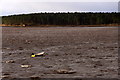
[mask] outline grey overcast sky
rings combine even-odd
[[[119,0],[59,0],[61,1],[57,0],[43,0],[45,1],[39,0],[3,0],[1,1],[0,2],[0,16],[3,16],[17,14],[24,14],[33,13],[48,12],[118,12],[118,4]]]

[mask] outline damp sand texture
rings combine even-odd
[[[21,78],[39,77],[42,78],[117,78],[118,76],[118,28],[116,27],[3,27],[2,32],[2,51],[3,49],[2,56],[3,54],[2,59],[3,73],[2,77]],[[42,56],[38,57],[31,57],[32,52],[33,53],[38,53],[40,52],[44,52],[46,53]]]

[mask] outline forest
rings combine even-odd
[[[110,13],[94,13],[88,12],[90,13],[83,13],[75,12],[71,13],[69,12],[67,13],[36,13],[26,14],[12,15],[6,16],[2,16],[2,24],[11,25],[26,25],[30,26],[37,25],[92,25],[107,24],[120,24],[120,14],[116,12]]]

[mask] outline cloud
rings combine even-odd
[[[75,12],[77,11],[78,12],[85,12],[83,11],[88,12],[117,12],[118,8],[117,4],[119,3],[115,2],[12,2],[10,3],[6,3],[6,5],[2,5],[2,14],[0,15],[6,15],[15,14],[30,13],[46,12],[73,12],[71,11]],[[6,7],[7,6],[9,7]]]
[[[13,2],[15,3],[20,2],[118,2],[120,0],[0,0],[4,3],[8,3],[6,2],[10,3],[14,3]]]

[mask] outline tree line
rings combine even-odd
[[[14,15],[6,16],[2,16],[2,22],[3,24],[12,25],[23,25],[23,24],[31,26],[34,25],[92,25],[107,24],[116,24],[120,23],[120,14],[115,12],[113,13],[81,13],[77,12],[71,13],[67,12],[69,13],[36,13],[28,14]]]

